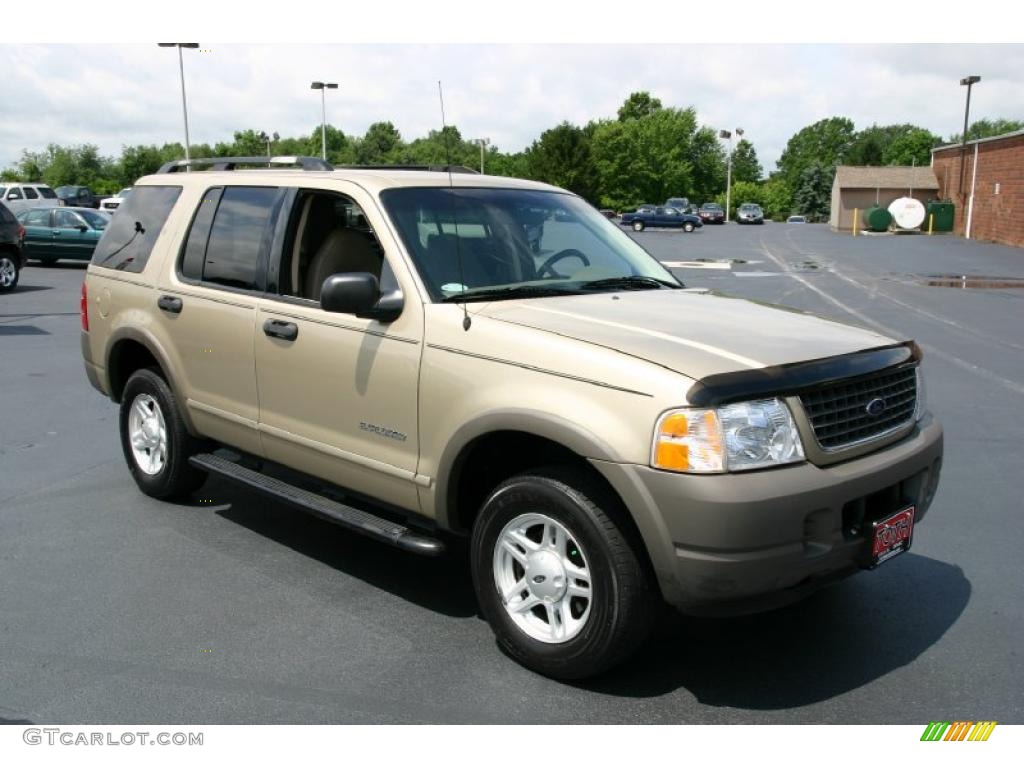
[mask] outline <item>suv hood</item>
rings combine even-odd
[[[752,301],[683,290],[651,290],[558,297],[490,303],[480,308],[478,315],[555,334],[611,349],[661,366],[696,380],[715,374],[819,359],[894,344],[895,340],[861,328],[831,321],[806,313]]]

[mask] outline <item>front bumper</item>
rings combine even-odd
[[[819,467],[810,463],[753,472],[702,476],[669,473],[635,465],[593,462],[622,497],[640,529],[666,601],[685,611],[699,613],[743,612],[784,604],[821,585],[852,574],[864,565],[870,522],[911,503],[917,507],[916,522],[923,520],[937,487],[943,449],[942,426],[928,414],[907,438],[876,452],[832,466]]]

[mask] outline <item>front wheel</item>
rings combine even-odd
[[[188,433],[175,396],[163,378],[155,370],[141,369],[132,374],[124,387],[120,410],[120,432],[123,451],[130,471],[140,490],[147,495],[161,499],[186,496],[205,482],[206,474],[188,463],[189,456],[199,451],[199,442]]]
[[[694,231],[695,225],[691,222],[686,222],[683,227],[685,232],[690,233]]]
[[[636,221],[632,223],[633,231],[640,232],[644,230],[645,226],[644,222],[640,221]]]
[[[653,620],[655,600],[638,548],[624,522],[625,512],[616,498],[587,473],[570,468],[554,468],[516,476],[500,485],[486,501],[472,533],[471,554],[474,584],[481,610],[495,634],[500,647],[521,664],[547,676],[566,680],[590,677],[622,661],[644,641]]]
[[[17,260],[12,256],[6,253],[0,254],[0,293],[8,292],[13,290],[17,286],[20,274],[20,266]]]

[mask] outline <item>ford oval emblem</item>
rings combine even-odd
[[[886,401],[882,398],[874,398],[864,407],[867,414],[874,417],[878,417],[883,413],[886,407]]]

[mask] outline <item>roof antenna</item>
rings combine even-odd
[[[442,84],[439,79],[438,84],[442,123],[442,131],[445,146],[451,205],[455,235],[456,253],[458,265],[460,286],[462,291],[466,291],[458,228],[456,203],[454,195],[454,187],[452,173],[452,164],[450,143],[446,128]],[[472,321],[468,313],[467,301],[462,302],[464,312],[463,325],[464,331],[469,331]]]

